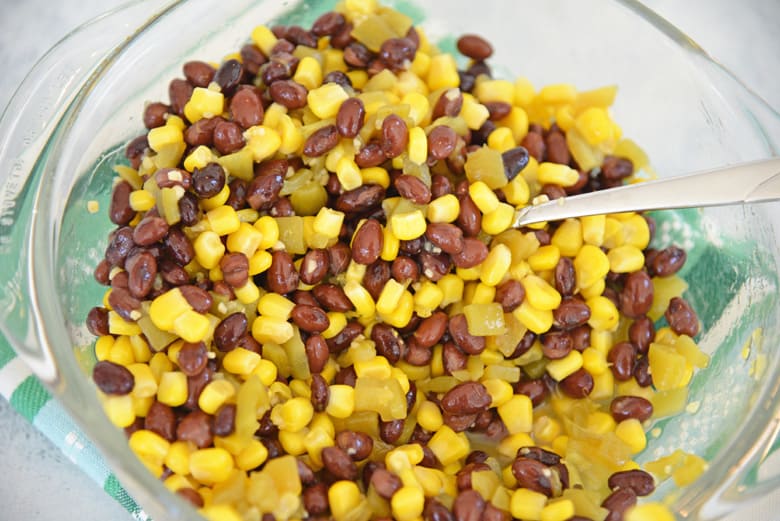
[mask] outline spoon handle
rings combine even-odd
[[[575,196],[561,198],[540,204],[525,207],[516,211],[513,226],[518,227],[540,222],[592,215],[637,211],[728,205],[768,201],[780,199],[780,158],[771,158],[680,176],[628,185]]]

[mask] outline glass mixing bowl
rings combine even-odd
[[[173,3],[157,0],[139,0],[81,27],[48,53],[24,81],[0,121],[0,318],[2,333],[97,445],[125,487],[154,519],[168,519],[197,515],[187,504],[165,490],[128,450],[123,434],[106,420],[89,377],[91,339],[83,324],[87,312],[103,292],[90,276],[105,247],[110,221],[87,211],[87,201],[96,200],[107,209],[112,184],[111,165],[122,161],[122,145],[142,131],[141,113],[144,101],[166,99],[168,80],[179,75],[181,64],[190,59],[218,59],[240,46],[255,25],[279,20],[307,25],[333,1],[302,3],[279,0],[237,0],[220,3],[218,10],[210,0]],[[471,31],[489,37],[497,51],[491,61],[504,77],[527,76],[536,86],[567,81],[583,89],[616,83],[620,90],[613,111],[625,134],[644,147],[660,175],[670,175],[776,155],[780,138],[780,117],[674,27],[635,1],[499,0],[480,10],[470,1],[398,1],[396,6],[423,24],[431,39],[452,46],[452,36]],[[658,241],[683,243],[690,251],[685,276],[690,284],[688,295],[703,321],[702,349],[713,356],[710,366],[697,374],[691,388],[689,413],[660,422],[642,458],[649,461],[678,448],[704,456],[710,466],[699,480],[682,490],[660,486],[654,498],[669,502],[681,518],[711,520],[780,485],[777,460],[770,459],[780,423],[780,358],[772,355],[780,337],[777,233],[780,229],[780,203],[660,214]]]

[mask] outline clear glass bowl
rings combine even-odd
[[[141,113],[144,101],[166,99],[168,80],[180,75],[180,65],[191,58],[216,60],[238,48],[255,25],[279,20],[306,25],[334,2],[293,3],[280,0],[236,0],[215,5],[209,0],[170,3],[159,0],[139,0],[77,29],[44,57],[26,79],[0,120],[0,282],[0,319],[2,333],[95,442],[127,490],[153,518],[165,519],[196,514],[150,475],[128,449],[123,434],[106,420],[87,374],[90,338],[83,324],[88,309],[101,298],[102,291],[90,276],[105,247],[109,220],[87,212],[87,201],[97,200],[105,211],[111,190],[110,166],[122,158],[122,145],[142,131]],[[613,114],[625,133],[646,149],[657,172],[670,175],[776,155],[780,138],[780,117],[680,32],[636,1],[498,0],[475,13],[474,2],[398,1],[396,6],[423,24],[432,40],[452,44],[452,36],[471,31],[488,36],[497,51],[491,61],[504,77],[527,76],[536,86],[569,81],[582,90],[612,83],[620,87]],[[660,240],[682,242],[691,248],[686,276],[691,286],[688,295],[705,323],[700,345],[713,356],[711,365],[695,377],[690,396],[699,411],[662,422],[660,436],[651,438],[642,458],[651,460],[678,447],[706,457],[710,467],[698,481],[682,490],[662,485],[654,496],[669,502],[682,518],[711,520],[780,485],[776,464],[769,459],[780,427],[780,359],[771,354],[780,337],[777,234],[780,229],[780,204],[766,204],[660,215]]]

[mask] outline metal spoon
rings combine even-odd
[[[745,204],[780,199],[780,158],[771,158],[680,176],[628,185],[575,196],[564,197],[536,205],[527,206],[516,211],[513,226],[518,227],[540,222],[592,215],[636,211]]]

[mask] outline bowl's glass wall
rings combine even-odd
[[[486,35],[497,50],[491,61],[498,75],[511,79],[522,74],[537,86],[568,81],[583,90],[609,84],[620,86],[613,114],[626,135],[644,147],[660,175],[670,175],[727,163],[766,157],[770,152],[761,132],[739,104],[726,98],[701,65],[709,66],[621,4],[593,0],[576,2],[557,0],[540,2],[510,0],[491,3],[483,9],[468,1],[400,3],[398,7],[422,22],[430,39],[452,47],[452,37],[467,31]],[[67,326],[67,336],[52,335],[60,357],[72,357],[72,345],[86,346],[77,351],[89,361],[89,337],[82,324],[88,309],[101,298],[102,290],[92,280],[91,271],[103,254],[110,225],[105,217],[111,186],[110,166],[123,158],[120,145],[144,131],[141,119],[144,102],[167,99],[168,80],[181,76],[181,64],[190,59],[218,60],[240,46],[255,25],[283,16],[293,6],[271,1],[222,2],[218,11],[210,0],[195,0],[165,16],[130,43],[82,98],[76,115],[62,125],[59,145],[48,164],[54,171],[48,197],[40,206],[41,216],[52,227],[56,272],[52,277],[51,298],[56,295]],[[754,370],[755,359],[778,341],[777,250],[775,244],[775,205],[695,211],[660,218],[659,241],[683,244],[691,249],[687,276],[691,282],[690,298],[700,311],[705,326],[700,345],[714,356],[712,365],[697,375],[692,387],[692,400],[699,403],[698,413],[665,422],[659,437],[650,439],[643,459],[653,459],[678,447],[701,455],[718,465],[693,489],[701,499],[701,487],[713,485],[749,448],[777,405],[768,399],[768,383],[777,379],[778,365],[770,359],[762,373]],[[301,23],[307,23],[332,2],[312,2],[295,12]],[[65,374],[70,386],[83,390],[88,384],[82,374]],[[86,209],[89,200],[99,200],[102,213],[93,216]],[[749,359],[743,358],[743,346],[752,337],[754,341]],[[104,424],[89,426],[104,433],[111,429]],[[59,316],[46,317],[51,324],[63,322]],[[126,453],[116,456],[121,463],[131,456]]]

